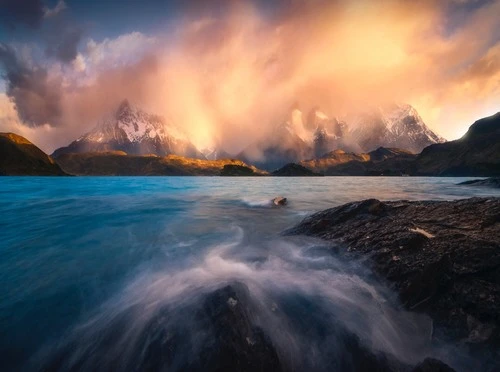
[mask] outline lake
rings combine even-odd
[[[124,369],[135,370],[147,344],[143,336],[154,318],[166,308],[169,314],[158,327],[168,329],[180,323],[199,340],[211,335],[201,336],[188,311],[179,311],[205,294],[233,281],[244,283],[261,312],[260,325],[267,331],[282,356],[298,368],[326,369],[320,357],[341,342],[327,319],[332,319],[356,334],[373,349],[394,354],[404,363],[413,363],[428,355],[434,355],[456,366],[460,361],[453,350],[443,345],[427,345],[429,318],[402,310],[392,304],[394,295],[371,276],[369,270],[360,263],[346,263],[334,255],[322,241],[299,237],[283,237],[279,234],[313,212],[369,197],[384,200],[447,200],[477,196],[500,196],[499,189],[455,185],[471,178],[355,177],[280,178],[273,177],[233,178],[211,177],[1,177],[0,182],[0,364],[3,370],[36,370],[48,365],[64,350],[61,365],[70,370],[84,359],[88,370],[119,360]],[[325,333],[304,332],[296,318],[305,302],[325,315]],[[289,198],[288,207],[271,208],[269,200],[280,195]],[[179,351],[178,358],[190,358]]]

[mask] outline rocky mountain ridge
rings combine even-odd
[[[125,99],[115,112],[102,120],[91,130],[66,147],[59,148],[51,155],[57,157],[63,154],[105,151],[123,151],[129,154],[138,155],[154,154],[160,156],[165,156],[171,154],[188,157],[205,159],[204,155],[191,143],[185,133],[173,123],[158,115],[150,114],[139,108],[133,106]]]
[[[124,100],[113,114],[107,116],[91,130],[66,147],[59,148],[53,153],[54,157],[69,153],[108,151],[123,151],[131,155],[143,155],[152,154],[160,156],[173,155],[212,160],[226,159],[234,157],[272,171],[289,163],[294,163],[321,156],[333,150],[340,149],[352,152],[368,152],[380,147],[391,147],[402,148],[415,153],[432,144],[445,141],[429,129],[413,107],[405,104],[365,109],[362,114],[346,118],[330,117],[317,107],[312,108],[306,116],[297,106],[292,107],[284,119],[276,125],[262,138],[250,144],[235,156],[228,154],[220,144],[200,151],[190,141],[189,137],[174,123],[160,116],[147,113]]]
[[[316,107],[310,110],[306,117],[297,107],[293,107],[284,120],[274,128],[270,135],[248,146],[238,157],[250,162],[254,162],[266,169],[272,169],[291,162],[298,162],[313,158],[318,158],[331,151],[341,149],[348,152],[361,153],[369,152],[381,147],[404,149],[412,153],[419,153],[424,148],[432,144],[445,142],[445,140],[428,128],[416,110],[409,104],[394,104],[386,107],[367,108],[361,113],[341,119],[337,117],[330,117]]]

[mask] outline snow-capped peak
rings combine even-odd
[[[318,120],[322,121],[327,120],[329,120],[329,117],[325,114],[322,112],[318,110],[315,110],[315,116]]]
[[[381,108],[380,110],[383,120],[388,131],[395,135],[404,136],[415,139],[419,136],[421,141],[424,137],[430,142],[437,143],[442,142],[445,140],[436,134],[431,130],[427,126],[414,107],[408,104],[394,104],[386,108]]]
[[[126,99],[120,103],[115,113],[106,117],[89,133],[83,136],[80,140],[83,138],[94,141],[101,142],[111,135],[114,137],[120,137],[119,132],[122,131],[129,142],[141,142],[146,139],[157,139],[164,142],[166,139],[187,141],[186,135],[173,124],[161,116],[150,114],[132,105]]]
[[[58,154],[74,152],[104,151],[117,150],[136,155],[154,154],[160,156],[172,154],[203,159],[204,157],[188,139],[185,133],[172,122],[158,115],[150,114],[124,100],[120,104],[117,109],[104,118],[90,131],[66,147],[56,150]]]

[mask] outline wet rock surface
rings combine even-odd
[[[434,320],[434,338],[457,342],[483,357],[494,361],[493,371],[499,365],[500,325],[500,198],[473,198],[459,201],[421,201],[415,202],[403,201],[383,202],[373,199],[350,203],[314,214],[286,232],[289,236],[301,234],[318,237],[335,242],[332,247],[350,258],[367,259],[378,274],[389,282],[397,291],[402,302],[408,309],[428,313]]]
[[[86,338],[79,337],[72,343],[54,353],[49,363],[37,369],[44,371],[62,370],[67,371],[96,370],[145,371],[279,371],[283,370],[277,353],[268,336],[254,322],[255,310],[252,306],[248,289],[243,283],[235,282],[206,294],[197,301],[184,307],[166,308],[153,317],[139,334],[134,334],[133,348],[124,346],[123,332],[130,329],[130,319],[122,317],[112,324],[109,331],[90,341],[91,346],[81,349],[80,344]],[[100,350],[109,350],[105,354]]]
[[[235,370],[242,371],[281,371],[282,369],[277,353],[270,340],[268,335],[264,334],[263,330],[254,324],[252,317],[248,288],[240,283],[234,283],[217,290],[207,296],[203,306],[198,315],[205,325],[204,329],[209,329],[215,336],[200,354],[200,370],[215,371]]]
[[[76,371],[99,370],[142,371],[300,371],[385,372],[449,372],[454,371],[438,360],[427,359],[415,367],[400,362],[395,357],[374,350],[339,322],[329,317],[315,301],[295,298],[282,309],[278,308],[272,310],[288,323],[293,323],[295,334],[288,340],[293,341],[295,337],[304,342],[312,343],[311,350],[317,351],[315,355],[296,353],[291,354],[292,347],[283,341],[275,343],[282,335],[275,334],[267,327],[259,325],[262,320],[262,309],[254,302],[247,286],[239,282],[232,282],[206,294],[197,302],[179,310],[166,308],[150,320],[144,329],[138,335],[130,331],[130,318],[121,316],[112,326],[112,330],[104,332],[97,337],[77,337],[74,342],[54,353],[47,364],[31,369],[43,371]],[[132,344],[124,343],[123,333],[128,341],[133,340]],[[81,348],[82,340],[87,346]]]
[[[287,198],[280,196],[271,200],[272,204],[272,205],[277,206],[284,206],[288,204]]]
[[[423,362],[418,364],[413,370],[412,372],[454,372],[455,370],[444,363],[440,361],[433,358],[428,358],[423,361]]]

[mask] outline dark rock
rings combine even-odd
[[[419,363],[412,371],[413,372],[455,372],[455,370],[444,363],[436,359],[430,358],[426,358],[423,362]]]
[[[493,178],[484,179],[472,180],[459,183],[459,185],[480,186],[485,186],[489,187],[500,188],[500,177],[491,177]]]
[[[196,298],[195,302],[162,309],[146,324],[139,334],[135,333],[132,339],[128,337],[135,314],[120,314],[104,329],[97,331],[99,335],[78,334],[72,342],[55,352],[42,367],[32,369],[45,371],[62,370],[161,371],[169,370],[182,371],[283,371],[277,352],[270,339],[255,323],[255,313],[247,286],[237,282]]]
[[[274,206],[285,206],[287,203],[287,198],[279,196],[275,198],[271,201]]]
[[[438,201],[410,201],[381,202],[374,199],[351,203],[314,214],[286,233],[291,234],[303,234],[336,241],[344,247],[343,254],[353,258],[369,257],[376,272],[391,283],[398,292],[403,303],[410,309],[426,312],[434,319],[435,335],[450,340],[479,345],[480,352],[492,351],[497,357],[500,341],[500,198],[474,198],[448,202]]]
[[[304,177],[319,176],[323,176],[322,174],[314,172],[307,168],[301,165],[293,163],[290,163],[272,173],[273,176],[286,177]]]
[[[253,324],[248,288],[242,284],[236,283],[220,289],[207,296],[203,307],[198,315],[215,336],[211,342],[200,354],[200,366],[206,371],[227,371],[231,370],[246,371],[282,371],[277,353],[267,335],[264,334],[263,330]]]

